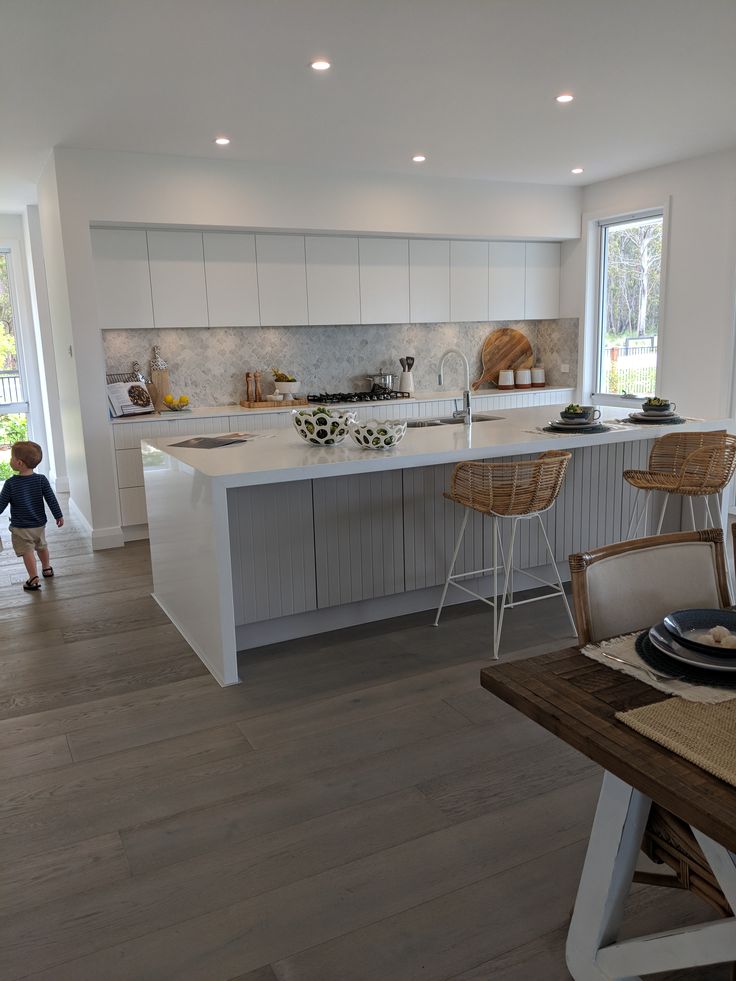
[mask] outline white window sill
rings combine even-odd
[[[645,396],[638,397],[634,396],[624,396],[612,394],[594,393],[591,397],[591,403],[595,405],[634,406],[638,407],[642,405],[645,399]]]

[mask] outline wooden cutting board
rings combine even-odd
[[[513,328],[498,328],[490,333],[483,345],[481,356],[483,370],[480,378],[473,383],[472,388],[477,389],[482,385],[490,383],[497,385],[500,370],[508,369],[531,368],[534,360],[531,344],[525,335]]]

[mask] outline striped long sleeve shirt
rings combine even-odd
[[[61,508],[46,476],[42,474],[32,473],[24,476],[15,475],[6,480],[0,495],[0,514],[10,503],[10,527],[23,528],[41,527],[47,523],[44,500],[56,520],[63,516]]]

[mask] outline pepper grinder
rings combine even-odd
[[[164,404],[164,398],[170,391],[170,386],[168,366],[165,360],[161,356],[159,345],[154,345],[153,350],[153,357],[150,363],[151,377],[151,381],[155,394],[154,405],[155,411],[160,412]]]

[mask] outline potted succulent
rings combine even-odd
[[[272,367],[272,372],[275,384],[276,392],[280,394],[292,396],[292,397],[300,391],[300,384],[293,375],[288,374]]]

